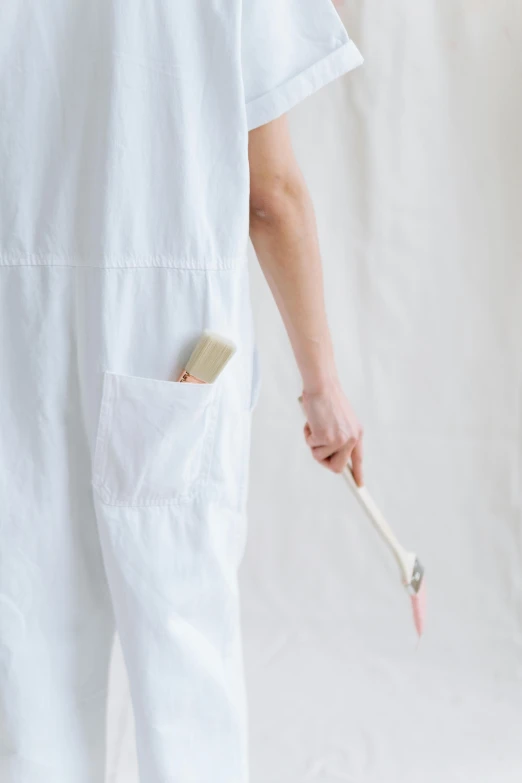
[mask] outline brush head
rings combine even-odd
[[[209,331],[205,331],[198,342],[190,357],[185,369],[192,376],[204,383],[213,383],[233,356],[236,351],[236,346],[230,341],[220,335]]]
[[[424,628],[426,609],[426,593],[424,575],[424,568],[418,558],[414,557],[414,561],[411,576],[407,588],[411,598],[415,627],[420,638],[422,634]]]
[[[409,589],[414,593],[418,593],[421,588],[424,576],[424,568],[419,559],[414,555],[412,555],[413,565],[410,578],[408,584]]]

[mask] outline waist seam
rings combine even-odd
[[[244,256],[218,258],[210,260],[206,260],[191,258],[174,258],[167,256],[135,256],[105,257],[98,259],[72,258],[68,259],[50,255],[29,254],[17,256],[0,254],[0,267],[18,267],[53,266],[73,268],[91,268],[114,269],[141,268],[164,268],[198,272],[225,271],[236,271],[246,260],[246,252]]]

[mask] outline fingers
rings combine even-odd
[[[356,439],[351,439],[331,444],[311,448],[314,459],[322,463],[328,461],[328,466],[335,472],[342,472],[349,460],[356,443]]]
[[[339,474],[343,472],[350,460],[350,456],[354,447],[353,442],[349,442],[346,446],[336,452],[325,461],[325,466],[333,472]]]
[[[358,438],[352,437],[347,440],[342,435],[335,438],[322,437],[314,436],[308,423],[304,427],[305,440],[310,448],[314,459],[331,471],[340,474],[351,461],[351,469],[357,486],[363,487],[363,452],[362,431]]]
[[[310,426],[307,422],[304,428],[305,437],[307,444],[311,449],[315,459],[322,461],[348,446],[350,451],[355,446],[356,440],[354,437],[347,440],[346,434],[340,432],[335,435],[325,432],[312,433]]]
[[[327,459],[343,446],[345,441],[344,438],[331,439],[326,435],[323,436],[312,433],[311,428],[307,422],[304,427],[304,432],[306,443],[310,448],[314,457],[317,461],[322,462]]]

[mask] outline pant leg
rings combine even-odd
[[[102,343],[103,363],[97,368],[101,392],[93,474],[100,538],[129,679],[136,725],[140,778],[145,783],[247,783],[247,727],[240,633],[237,573],[245,539],[245,494],[249,445],[252,360],[250,334],[224,292],[212,288],[228,284],[224,276],[207,279],[188,274],[135,270],[108,276],[103,283]],[[236,339],[240,351],[213,389],[170,382],[166,379],[176,376],[177,364],[206,326]]]
[[[124,514],[119,509],[100,506],[99,511],[104,547],[120,634],[130,681],[137,736],[140,780],[155,783],[247,783],[246,714],[243,684],[237,586],[234,572],[220,559],[220,543],[212,542],[211,525],[224,526],[224,519],[210,514],[203,524],[198,510],[183,514],[162,510],[133,510]]]
[[[2,378],[2,403],[0,407],[0,780],[4,783],[103,783],[105,756],[105,711],[109,659],[113,634],[113,615],[101,556],[90,482],[90,450],[84,430],[77,370],[73,270],[61,268],[20,268],[0,269],[0,374]]]

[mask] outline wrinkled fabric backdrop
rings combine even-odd
[[[298,406],[299,380],[278,314],[254,260],[252,282],[264,384],[256,413],[251,474],[250,537],[242,571],[245,652],[250,701],[252,783],[463,783],[518,783],[522,778],[522,632],[521,397],[520,368],[522,341],[522,5],[516,0],[350,0],[340,12],[366,60],[365,66],[313,96],[290,115],[295,145],[315,203],[324,259],[328,309],[343,381],[366,430],[366,481],[406,545],[417,551],[426,565],[429,608],[426,636],[417,650],[407,597],[400,584],[395,564],[339,479],[316,466],[305,449]],[[109,783],[136,783],[133,728],[121,657],[116,650],[109,722]]]

